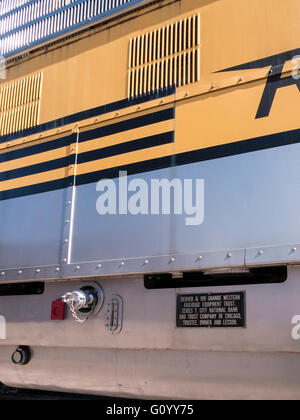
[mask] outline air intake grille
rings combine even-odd
[[[20,53],[59,37],[66,36],[72,31],[78,30],[89,25],[94,22],[101,20],[123,10],[131,6],[139,5],[143,0],[25,0],[0,0],[0,55],[9,56]]]
[[[155,91],[173,86],[183,86],[200,80],[200,14],[192,16],[131,39],[129,51],[128,97],[131,98],[151,93]]]
[[[0,136],[10,134],[36,126],[39,121],[39,116],[42,81],[42,72],[19,80],[1,85],[0,90]]]

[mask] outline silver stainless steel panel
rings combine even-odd
[[[87,276],[103,276],[162,271],[199,270],[209,268],[247,266],[286,263],[294,264],[300,262],[300,226],[298,222],[300,211],[299,189],[300,185],[299,163],[300,145],[296,144],[272,149],[129,176],[127,182],[140,178],[150,185],[152,179],[165,179],[169,180],[204,179],[204,222],[197,226],[186,226],[186,214],[152,215],[101,215],[97,212],[96,203],[101,193],[97,191],[95,183],[0,202],[0,281],[7,281],[54,278],[58,279]],[[119,181],[115,179],[117,192]]]
[[[96,191],[96,183],[77,187],[75,209],[73,224],[73,239],[70,263],[93,261],[115,260],[158,256],[174,254],[186,255],[219,250],[264,247],[285,246],[299,243],[300,233],[300,225],[298,221],[300,212],[300,200],[299,196],[300,180],[299,162],[300,145],[296,144],[247,154],[187,165],[165,170],[155,171],[128,177],[128,182],[136,178],[143,178],[149,186],[152,179],[203,179],[205,184],[204,203],[205,210],[203,223],[198,226],[186,226],[186,215],[110,215],[100,216],[96,209],[96,202],[100,193]],[[288,255],[288,251],[284,251],[287,258],[277,256],[274,260],[282,261],[295,260],[298,254],[294,252]]]
[[[97,213],[96,206],[96,202],[100,194],[96,190],[96,183],[86,185],[77,187],[74,217],[73,234],[71,261],[82,261],[113,260],[115,259],[165,255],[176,251],[175,240],[175,225],[180,222],[177,218],[166,215],[123,215],[108,215],[102,216]],[[151,181],[151,177],[172,177],[173,170],[167,168],[166,170],[141,174],[127,178],[129,183],[133,178],[142,178],[148,182]],[[119,183],[116,179],[117,190],[119,187]]]
[[[0,201],[0,265],[1,269],[8,268],[28,267],[50,265],[59,263],[61,259],[62,245],[62,234],[64,226],[64,213],[66,209],[65,203],[68,189],[33,195],[7,200]]]

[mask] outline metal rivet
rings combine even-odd
[[[78,264],[76,267],[76,270],[80,270],[80,266]]]
[[[175,258],[171,257],[173,258],[170,258],[169,263],[171,263],[175,261]]]
[[[261,250],[259,251],[258,252],[259,257],[260,256],[263,255],[264,252]]]
[[[202,261],[203,257],[202,256],[198,256],[197,261]]]
[[[64,258],[63,261],[64,262],[66,263],[67,262],[67,258]]]
[[[2,273],[1,271],[1,276],[4,276],[5,274],[4,270]]]
[[[297,250],[297,248],[295,247],[291,249],[291,252],[295,253]]]
[[[36,273],[40,273],[41,270],[40,269],[36,269]]]
[[[124,266],[125,264],[125,262],[121,262],[121,264],[119,265]]]
[[[69,241],[67,238],[63,241],[66,243],[70,242]]]
[[[70,222],[70,220],[66,220],[66,224],[69,224]]]
[[[24,271],[20,270],[19,269],[18,274],[22,274],[23,272]]]
[[[149,264],[149,260],[146,259],[144,262],[145,265]]]
[[[60,268],[58,267],[57,266],[55,271],[58,271],[56,272],[60,271]]]
[[[232,254],[231,253],[227,253],[227,258],[231,258],[232,256]]]
[[[70,205],[73,203],[71,201],[66,201],[68,202],[65,204]]]
[[[98,263],[97,268],[102,268],[102,266],[103,265],[99,264]]]

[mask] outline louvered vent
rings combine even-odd
[[[42,72],[10,83],[4,84],[0,86],[0,135],[2,136],[24,130],[38,125],[39,120],[39,116],[42,81]]]
[[[200,80],[200,15],[198,14],[192,16],[137,37],[130,39],[128,87],[128,97],[131,98],[151,93],[155,91],[173,86],[180,87]]]
[[[140,3],[145,2],[145,0],[0,0],[0,54],[8,57],[19,54],[61,37],[65,37],[70,33],[104,20],[116,15],[138,7]]]

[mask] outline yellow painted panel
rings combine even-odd
[[[198,82],[177,89],[175,94],[176,114],[175,146],[172,150],[178,153],[247,139],[298,128],[300,124],[298,114],[300,95],[296,86],[287,87],[277,91],[269,117],[257,120],[255,116],[266,84],[269,68],[223,72],[218,72],[227,68],[288,51],[300,48],[300,5],[298,0],[222,0],[214,1],[183,0],[171,4],[164,0],[157,6],[137,12],[133,18],[122,23],[92,29],[70,39],[9,64],[7,71],[8,79],[0,83],[0,88],[6,84],[15,83],[34,74],[43,74],[43,89],[41,97],[40,123],[44,123],[82,111],[126,99],[128,94],[134,95],[164,85],[163,74],[174,81],[178,80],[180,72],[199,78]],[[199,15],[201,20],[201,30],[198,35],[199,53],[190,51],[194,34],[188,31],[186,25],[174,25],[172,31],[162,29],[195,15]],[[19,128],[21,119],[16,111],[16,118],[0,119],[0,127]],[[101,140],[101,146],[116,144],[130,139],[125,133],[118,137]],[[190,74],[191,61],[183,62],[178,58],[183,51],[192,60],[197,60],[198,66]],[[2,100],[7,108],[10,98],[15,97],[16,103],[20,103],[20,96],[5,93]],[[132,71],[138,67],[143,67],[142,74],[147,76],[142,83]],[[80,144],[80,151],[94,150],[97,140],[87,145]],[[165,42],[166,52],[155,50],[153,46]],[[133,85],[128,87],[129,74]],[[142,157],[135,160],[143,160],[144,151],[140,153]],[[31,164],[28,160],[21,164]],[[242,77],[243,83],[237,83]]]
[[[176,121],[175,144],[177,153],[231,143],[287,131],[299,128],[300,93],[295,85],[279,89],[276,94],[269,116],[265,118],[255,119],[265,86],[265,82],[254,82],[245,88],[224,90],[203,96],[201,100],[197,98],[184,101],[176,106]]]

